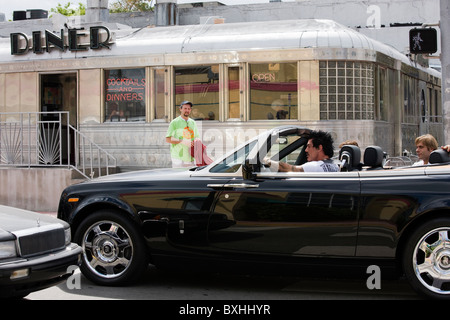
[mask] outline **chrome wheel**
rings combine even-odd
[[[78,243],[84,250],[82,261],[80,268],[83,274],[90,280],[100,285],[114,286],[123,285],[127,285],[136,282],[143,274],[147,270],[149,259],[148,249],[140,227],[127,212],[115,209],[103,209],[97,211],[91,212],[76,226],[74,236],[74,241]]]
[[[82,246],[84,250],[83,262],[88,269],[97,276],[103,278],[117,278],[127,271],[132,262],[134,252],[133,243],[129,234],[120,224],[112,221],[99,221],[88,228],[84,234],[82,241]]]
[[[414,250],[412,265],[414,269],[415,275],[425,289],[440,295],[450,295],[450,227],[440,227],[427,232],[417,243]]]

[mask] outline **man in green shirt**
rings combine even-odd
[[[198,130],[195,121],[189,117],[191,113],[193,104],[187,100],[181,103],[179,108],[180,112],[180,116],[171,121],[166,136],[166,142],[170,144],[170,148],[172,163],[172,167],[189,167],[194,165],[194,159],[191,155],[191,147],[193,147],[194,139],[199,138]]]

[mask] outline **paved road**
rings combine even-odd
[[[219,274],[198,274],[187,272],[181,274],[167,271],[161,271],[151,266],[144,278],[138,284],[128,287],[104,287],[95,285],[84,277],[78,270],[69,282],[30,294],[25,298],[31,300],[178,300],[182,301],[197,300],[203,301],[208,300],[284,300],[328,300],[332,299],[349,300],[377,300],[392,299],[414,300],[419,298],[404,280],[390,280],[381,282],[381,289],[368,290],[365,279],[327,279],[269,276],[254,276]]]

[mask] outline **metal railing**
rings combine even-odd
[[[29,167],[67,167],[73,169],[89,180],[96,176],[109,175],[117,165],[117,161],[113,156],[71,125],[69,119],[69,112],[5,112],[0,114],[0,166]]]
[[[95,143],[89,138],[75,128],[69,125],[70,131],[74,133],[75,144],[78,148],[75,161],[77,170],[86,177],[93,178],[97,171],[97,176],[108,175],[112,173],[111,170],[117,167],[117,159]]]

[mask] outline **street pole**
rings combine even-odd
[[[450,144],[450,0],[440,0],[440,20],[441,42],[441,53],[442,75],[442,98],[444,131],[444,135],[445,141],[440,144]]]

